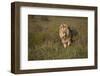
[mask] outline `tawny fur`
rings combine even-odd
[[[71,45],[71,34],[70,27],[66,24],[61,24],[59,27],[59,35],[62,43],[64,47],[65,49],[66,47]]]

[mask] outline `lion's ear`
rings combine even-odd
[[[63,24],[62,24],[58,27],[61,28],[63,27]]]

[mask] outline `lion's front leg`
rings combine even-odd
[[[65,49],[67,46],[68,45],[64,43],[63,45]]]
[[[71,44],[71,40],[69,40],[67,44],[68,44],[69,47]]]

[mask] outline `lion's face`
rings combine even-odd
[[[61,24],[59,29],[64,33],[68,30],[68,25],[64,24]]]
[[[61,38],[62,38],[68,35],[69,31],[69,26],[65,24],[61,24],[59,28],[59,34]]]

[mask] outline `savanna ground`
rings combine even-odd
[[[33,15],[28,15],[28,60],[43,60],[60,59],[70,59],[83,58],[87,58],[88,56],[88,47],[87,49],[88,45],[87,46],[88,39],[87,41],[88,37],[88,24],[87,26],[88,22],[87,24],[88,19],[85,17],[72,17],[56,16],[49,16]],[[66,48],[64,48],[61,42],[59,35],[59,27],[61,23],[64,23],[69,25],[72,31],[73,36],[72,38],[72,42],[71,46],[70,46]]]

